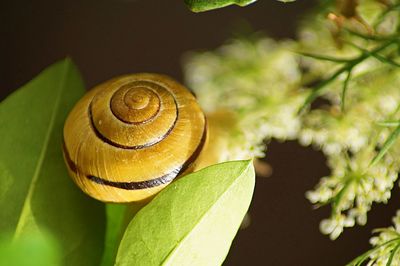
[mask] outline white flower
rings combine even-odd
[[[273,138],[283,140],[296,138],[301,127],[301,122],[297,112],[305,98],[305,94],[301,89],[299,85],[301,81],[301,72],[298,63],[299,56],[289,51],[295,43],[287,41],[279,43],[268,38],[263,38],[253,42],[242,39],[235,40],[213,52],[194,54],[187,60],[185,69],[187,82],[195,92],[203,109],[208,113],[212,113],[222,109],[227,109],[236,114],[237,124],[235,131],[230,134],[228,149],[228,159],[235,159],[247,157],[264,157],[264,141]]]
[[[331,239],[337,238],[343,231],[345,227],[353,226],[356,223],[362,225],[366,224],[367,220],[367,214],[374,202],[378,202],[386,203],[390,197],[392,188],[397,178],[397,174],[399,170],[399,165],[382,160],[373,166],[369,165],[376,152],[365,149],[347,158],[343,154],[329,155],[328,162],[332,171],[332,175],[321,179],[319,183],[313,191],[307,191],[306,196],[310,202],[317,205],[322,205],[331,202],[333,210],[331,217],[321,222],[321,231],[326,234],[330,234]]]
[[[325,219],[321,221],[320,226],[320,231],[324,234],[329,234],[331,239],[334,240],[342,233],[344,228],[346,227],[350,227],[354,226],[354,221],[355,220],[350,217],[346,217],[345,215],[337,214],[329,219]]]
[[[399,228],[400,218],[400,210],[398,210],[396,215],[393,219],[394,227],[392,226],[375,230],[379,234],[374,236],[370,238],[370,244],[377,249],[371,251],[369,257],[369,261],[367,265],[375,265],[373,266],[382,265],[387,265],[390,257],[392,257],[391,266],[400,266],[400,249],[398,248],[400,245],[400,232]]]

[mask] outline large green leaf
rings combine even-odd
[[[184,177],[170,185],[158,195],[136,215],[127,228],[118,251],[116,265],[220,265],[226,257],[232,241],[249,206],[253,193],[255,178],[254,169],[251,161],[235,161],[212,166]]]
[[[186,5],[194,12],[201,12],[219,8],[235,4],[236,5],[243,6],[247,5],[256,1],[257,0],[185,0]]]
[[[9,236],[1,236],[0,241],[0,265],[30,266],[34,265],[47,266],[60,265],[60,248],[55,240],[49,235],[42,231],[40,234],[36,233],[31,234],[21,237],[16,241],[10,243]]]
[[[0,155],[0,232],[7,232],[13,235],[14,242],[20,238],[33,233],[39,233],[45,228],[61,245],[63,265],[99,265],[103,248],[104,230],[104,205],[86,196],[76,187],[68,176],[64,163],[61,149],[62,145],[62,132],[63,124],[67,114],[73,105],[84,92],[84,87],[78,71],[70,60],[66,59],[53,65],[45,70],[36,78],[23,87],[12,94],[0,104],[0,130],[1,134]]]

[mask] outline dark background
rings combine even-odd
[[[199,14],[190,13],[181,0],[84,0],[80,1],[58,0],[35,1],[1,0],[0,8],[0,100],[31,79],[47,66],[68,55],[78,66],[89,88],[98,83],[120,74],[138,72],[161,72],[182,80],[181,59],[184,53],[192,50],[216,48],[231,36],[236,26],[246,21],[255,31],[262,31],[275,38],[295,37],[296,26],[300,17],[316,3],[311,0],[299,0],[295,3],[285,4],[271,0],[262,0],[246,8],[232,7]],[[318,231],[319,221],[329,215],[329,208],[314,210],[303,194],[315,185],[321,176],[329,174],[322,153],[300,147],[296,142],[278,143],[273,141],[269,146],[266,161],[273,166],[273,176],[266,178],[258,177],[253,201],[250,209],[251,225],[245,229],[240,230],[224,265],[294,265],[299,266],[342,265],[369,248],[368,242],[372,228],[391,226],[391,217],[395,214],[396,202],[400,202],[400,193],[396,184],[390,206],[375,205],[370,213],[367,226],[348,229],[335,243]]]

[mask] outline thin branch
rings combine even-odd
[[[383,145],[379,152],[370,163],[370,166],[372,166],[379,162],[384,156],[395,142],[400,135],[400,124],[389,136]]]
[[[305,110],[310,104],[312,102],[318,97],[323,89],[340,75],[345,72],[350,70],[355,66],[373,54],[374,54],[378,53],[394,43],[395,43],[395,40],[390,40],[375,48],[370,51],[367,52],[369,53],[364,52],[360,55],[352,60],[348,62],[342,67],[335,72],[329,77],[327,79],[323,80],[318,84],[316,86],[308,96],[301,107],[299,111],[301,113],[305,111]]]
[[[339,63],[347,63],[351,61],[352,59],[337,58],[323,55],[320,55],[303,52],[296,52],[299,54],[308,57],[320,60],[329,61]]]
[[[399,34],[396,34],[387,36],[369,35],[360,33],[347,28],[343,28],[343,30],[344,30],[350,34],[365,40],[380,41],[386,41],[395,39],[400,37]]]
[[[398,63],[395,61],[387,57],[380,55],[379,53],[373,52],[368,51],[368,50],[361,47],[351,42],[346,42],[347,44],[352,46],[357,49],[358,49],[363,52],[377,59],[383,63],[386,63],[396,67],[400,67],[400,63]]]
[[[384,20],[386,15],[391,12],[397,9],[400,9],[400,3],[398,3],[390,6],[384,11],[379,15],[375,22],[373,26],[375,30]]]
[[[386,265],[387,266],[392,266],[392,264],[393,260],[396,255],[397,252],[400,248],[400,243],[398,243],[392,251],[392,252]]]
[[[343,86],[341,98],[341,111],[344,112],[345,108],[345,104],[346,94],[349,82],[351,77],[352,71],[352,69],[351,69],[349,70],[348,71],[347,76],[343,84]]]
[[[369,250],[364,253],[356,258],[345,266],[359,266],[369,258],[369,256],[381,248],[385,246],[396,244],[396,242],[400,240],[400,238],[396,238],[392,239]]]
[[[400,121],[380,121],[382,122],[377,122],[377,125],[387,127],[395,127],[400,126]]]

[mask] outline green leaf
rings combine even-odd
[[[74,104],[84,94],[84,87],[78,71],[70,60],[66,59],[53,65],[45,70],[36,78],[12,94],[0,104],[0,128],[2,139],[0,146],[0,232],[12,232],[14,241],[29,235],[47,230],[60,243],[62,252],[61,256],[64,265],[99,265],[103,248],[104,230],[104,205],[88,197],[81,192],[68,176],[64,163],[61,149],[63,124],[67,114]]]
[[[102,260],[101,266],[110,266],[114,265],[118,249],[119,246],[124,233],[128,225],[133,218],[136,214],[147,202],[135,202],[127,204],[106,204],[107,221],[107,225],[105,243],[105,248]]]
[[[250,204],[254,188],[255,176],[252,161],[233,161],[212,166],[186,176],[178,180],[170,185],[158,195],[136,215],[127,228],[118,251],[116,265],[220,265],[226,256],[233,239]]]
[[[101,265],[104,266],[110,266],[114,264],[115,259],[119,244],[122,237],[123,232],[121,232],[123,229],[124,219],[127,206],[122,204],[107,204],[106,207],[107,219],[107,223],[104,252]]]
[[[185,0],[185,4],[194,12],[201,12],[219,8],[235,4],[241,6],[245,6],[252,3],[256,1],[257,0]]]
[[[60,256],[60,248],[57,242],[48,234],[43,232],[39,234],[37,233],[26,235],[16,241],[10,241],[10,236],[3,235],[0,239],[0,265],[8,265],[29,266],[33,265],[48,266],[61,265]]]
[[[400,135],[400,124],[390,135],[383,145],[379,152],[371,162],[370,165],[372,166],[376,164],[376,163],[380,161],[390,148],[395,142]]]

